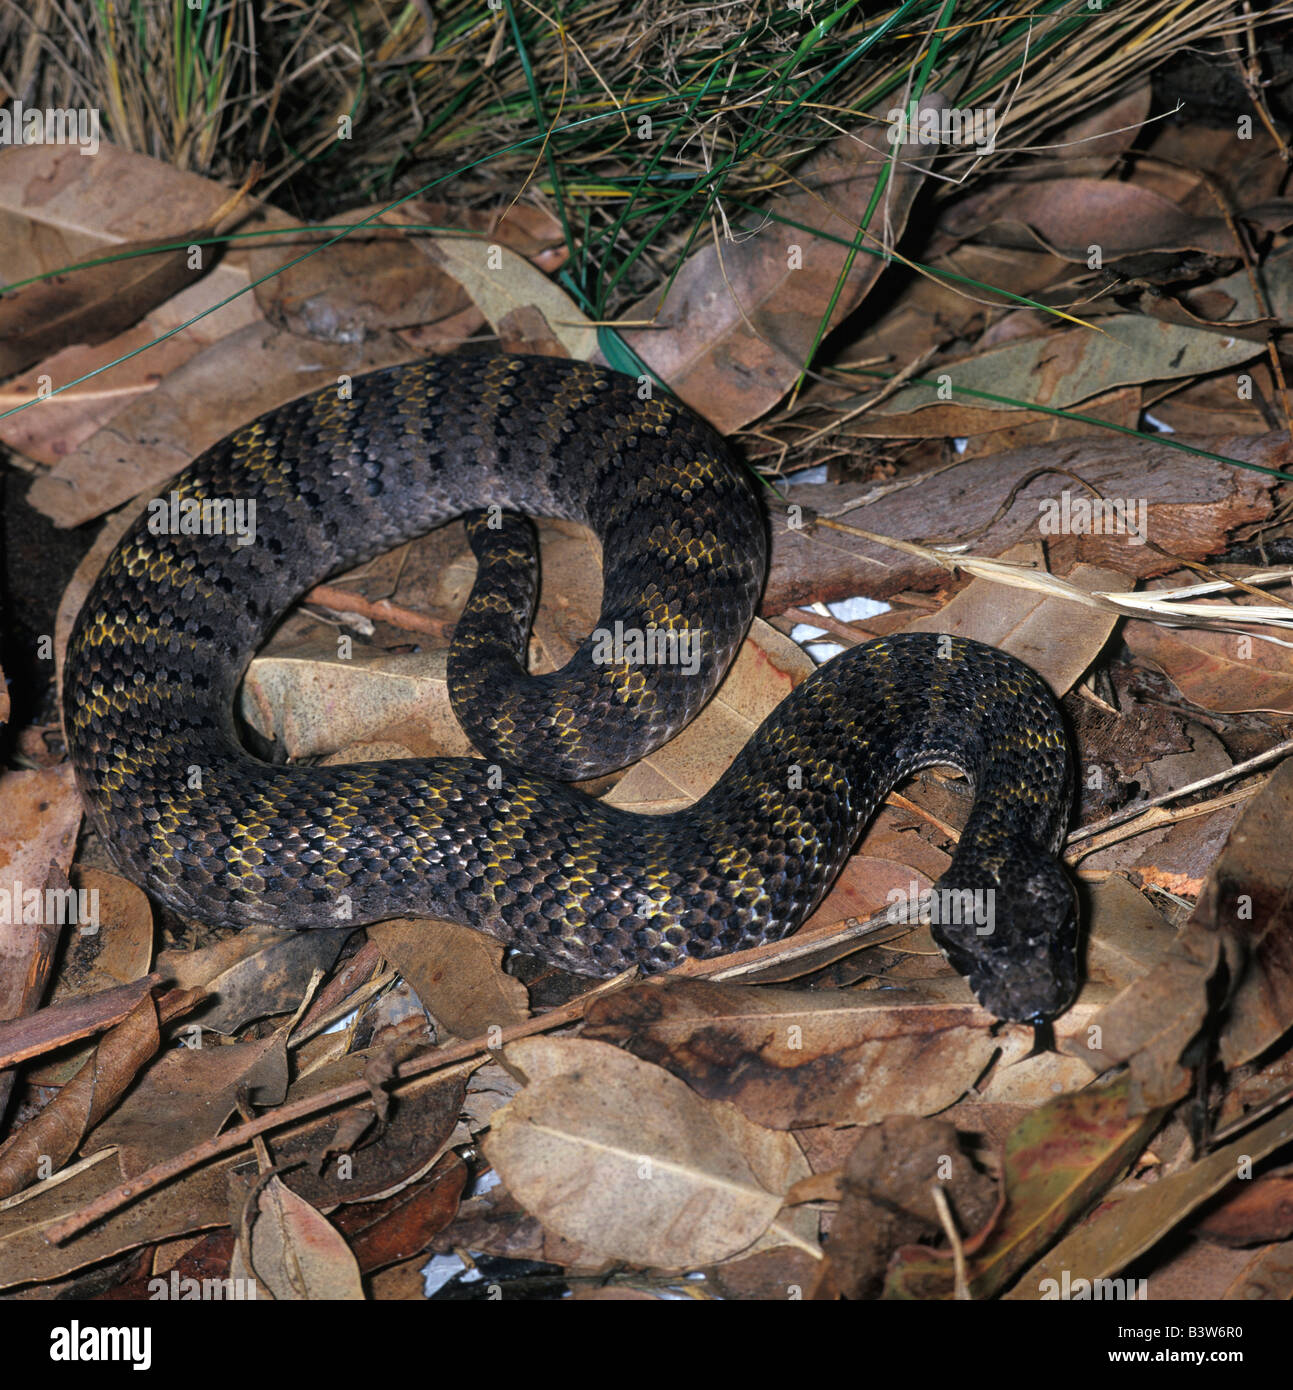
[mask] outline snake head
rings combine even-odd
[[[932,920],[932,934],[954,968],[966,977],[980,1004],[1002,1020],[1035,1024],[1046,1022],[1063,1012],[1075,995],[1078,983],[1078,916],[1075,890],[1062,865],[1049,852],[1030,841],[1018,841],[994,876],[982,867],[959,869],[956,860],[936,886],[936,904],[960,901],[979,905],[973,913],[943,913],[948,920]]]

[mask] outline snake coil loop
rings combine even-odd
[[[974,783],[975,807],[936,898],[963,906],[934,923],[935,937],[986,1007],[1004,1019],[1046,1020],[1066,1006],[1077,984],[1074,893],[1055,857],[1067,820],[1072,772],[1063,727],[1049,691],[1031,670],[1003,653],[960,639],[915,633],[858,646],[823,666],[775,709],[717,784],[687,810],[645,817],[606,806],[565,783],[623,767],[679,732],[716,689],[754,615],[766,568],[765,520],[754,487],[709,426],[670,398],[640,398],[636,381],[577,362],[508,357],[432,359],[355,378],[349,399],[324,390],[271,411],[201,454],[119,544],[86,599],[71,637],[63,682],[68,748],[89,813],[122,871],[176,911],[214,923],[327,928],[414,914],[454,919],[573,971],[606,976],[635,963],[648,972],[778,939],[805,921],[830,887],[875,808],[896,782],[931,763],[959,766]],[[465,728],[486,759],[413,760],[334,767],[265,765],[242,748],[231,713],[237,682],[274,620],[311,584],[464,514],[479,570],[449,658],[451,697]],[[533,533],[522,513],[584,521],[602,542],[605,587],[598,629],[560,672],[531,677],[523,663],[538,579]],[[254,540],[219,527],[229,503],[256,501]]]

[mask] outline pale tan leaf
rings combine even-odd
[[[975,578],[935,614],[909,623],[903,631],[936,632],[971,638],[1011,653],[1044,676],[1058,696],[1074,684],[1104,646],[1117,620],[1115,613],[1082,606],[1026,588],[1004,587],[989,578]],[[1131,581],[1111,570],[1080,564],[1065,579],[1078,589],[1112,591],[1131,587]],[[1008,562],[1033,560],[1040,567],[1045,563],[1040,546],[1030,545],[1012,548],[999,558]]]
[[[368,927],[368,934],[415,992],[422,1004],[444,1029],[460,1038],[480,1037],[493,1029],[524,1021],[530,1015],[527,991],[520,981],[502,971],[503,945],[481,933],[451,922],[421,919],[397,919]]]
[[[505,1057],[529,1079],[522,1095],[494,1115],[487,1152],[510,1191],[552,1231],[595,1254],[646,1266],[682,1268],[727,1258],[751,1246],[773,1226],[789,1184],[807,1174],[807,1165],[794,1139],[749,1123],[733,1106],[705,1102],[671,1075],[603,1044],[572,1039],[532,1038],[509,1045]]]
[[[529,307],[538,309],[568,356],[576,360],[588,360],[596,349],[596,330],[567,294],[525,258],[508,247],[471,238],[434,237],[418,243],[437,265],[461,284],[496,331],[508,315]],[[490,256],[497,257],[498,269],[490,269]]]
[[[419,730],[421,749],[445,756],[467,756],[473,749],[450,710],[445,680],[447,651],[443,649],[398,654],[356,644],[351,657],[339,657],[335,640],[325,638],[290,648],[279,647],[253,661],[242,687],[240,707],[243,718],[265,738],[278,743],[290,758],[311,757],[378,740],[394,726],[410,724]],[[359,760],[348,752],[346,761]]]
[[[241,1249],[242,1262],[278,1301],[365,1300],[359,1267],[344,1238],[315,1208],[284,1185],[277,1177],[271,1177],[258,1196],[256,1211],[251,1223],[251,1250]]]

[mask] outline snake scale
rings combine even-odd
[[[754,616],[767,565],[766,519],[754,485],[710,427],[675,401],[594,366],[541,357],[437,358],[367,374],[276,408],[205,451],[169,485],[173,517],[213,499],[257,499],[254,543],[212,524],[204,534],[142,516],[111,554],[74,623],[64,673],[64,718],[70,758],[92,819],[122,871],[175,911],[214,924],[325,928],[416,914],[456,920],[572,971],[605,977],[635,963],[648,972],[778,939],[806,920],[839,873],[868,819],[893,785],[925,765],[960,767],[976,791],[970,817],[938,890],[990,908],[985,917],[935,920],[936,940],[988,1009],[1003,1019],[1044,1022],[1066,1007],[1077,984],[1077,927],[1073,890],[1056,858],[1069,811],[1071,764],[1059,713],[1041,678],[1013,657],[967,640],[918,633],[859,645],[825,664],[775,708],[715,786],[687,810],[648,817],[609,807],[569,784],[623,767],[677,733],[714,692]],[[269,765],[244,750],[233,716],[234,697],[247,663],[281,613],[310,585],[458,516],[466,516],[478,574],[450,652],[452,706],[482,756],[333,766]],[[527,514],[585,522],[602,544],[604,589],[600,625],[560,672],[532,677],[524,665],[537,588],[537,545]],[[596,646],[609,633],[665,634],[692,634],[698,663]]]

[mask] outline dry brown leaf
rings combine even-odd
[[[343,1236],[320,1212],[284,1185],[278,1177],[272,1175],[256,1197],[255,1212],[246,1214],[250,1230],[250,1250],[240,1240],[231,1263],[231,1277],[244,1280],[249,1274],[277,1300],[364,1300],[359,1267]]]
[[[68,146],[53,144],[13,145],[0,151],[4,173],[0,180],[0,211],[12,233],[6,240],[5,274],[10,282],[62,267],[81,258],[113,253],[124,242],[155,237],[157,208],[165,208],[173,225],[195,226],[207,221],[230,195],[226,186],[102,141],[96,158],[84,159]],[[260,319],[253,296],[239,294],[247,285],[246,253],[235,246],[222,256],[216,268],[148,313],[144,322],[95,347],[72,347],[57,353],[5,387],[1,409],[37,398],[40,387],[61,386],[149,342],[157,345],[87,381],[0,422],[0,439],[30,458],[54,466],[133,400],[154,390],[162,377],[220,338]],[[118,262],[103,271],[123,273],[132,262]],[[222,305],[186,328],[187,319]],[[213,248],[203,248],[209,264]]]
[[[56,901],[51,913],[45,895],[47,890],[57,891],[66,907],[69,884],[66,877],[83,811],[70,764],[44,770],[9,770],[0,775],[0,891],[9,909],[0,916],[0,1021],[25,1017],[38,1009],[47,986],[60,933]],[[0,1072],[0,1116],[7,1106],[13,1083],[13,1072]]]
[[[481,1037],[491,1030],[524,1021],[530,1014],[527,990],[519,980],[502,972],[503,946],[477,931],[445,921],[420,919],[398,919],[367,927],[368,935],[414,990],[422,1004],[444,1029],[458,1038]]]
[[[129,1179],[158,1163],[215,1136],[237,1109],[241,1096],[258,1105],[275,1105],[283,1101],[289,1083],[285,1033],[281,1029],[269,1037],[222,1046],[172,1048],[158,1056],[124,1100],[98,1127],[92,1137],[93,1147],[116,1146],[121,1175]]]
[[[969,338],[985,314],[979,295],[948,295],[948,276],[976,280],[1014,295],[1033,297],[1053,282],[1071,273],[1067,263],[1050,253],[1019,248],[1002,248],[965,243],[930,261],[931,276],[914,275],[875,323],[866,327],[849,351],[858,360],[887,359],[901,364],[911,360],[913,345],[937,343],[946,336]],[[835,383],[815,382],[802,393],[803,404],[837,401],[841,392]]]
[[[1293,761],[1285,761],[1248,804],[1212,868],[1192,914],[1159,965],[1124,990],[1094,1021],[1092,1051],[1103,1068],[1129,1062],[1139,1104],[1151,1107],[1177,1100],[1190,1087],[1190,1073],[1180,1060],[1217,1006],[1212,996],[1219,988],[1228,996],[1217,1039],[1223,1064],[1230,1070],[1260,1053],[1284,1035],[1293,1022],[1293,897],[1286,828],[1293,815]]]
[[[734,1103],[753,1122],[779,1130],[819,1124],[875,1123],[890,1114],[929,1114],[945,1108],[975,1083],[1004,1042],[992,1032],[995,1020],[966,994],[965,1002],[943,1003],[900,992],[796,991],[665,977],[610,994],[589,1006],[585,1037],[632,1048],[635,1055],[671,1071],[702,1097]],[[1019,1053],[1028,1047],[1020,1028]]]
[[[1293,655],[1288,646],[1262,640],[1263,635],[1287,643],[1289,634],[1268,627],[1254,626],[1251,633],[1188,628],[1168,628],[1156,623],[1133,620],[1127,622],[1122,633],[1131,652],[1164,672],[1190,703],[1205,710],[1223,713],[1258,711],[1293,715]],[[1287,588],[1270,591],[1287,597]],[[1245,567],[1242,574],[1252,574],[1251,567]],[[1242,601],[1235,608],[1242,617]]]
[[[0,296],[0,380],[6,380],[69,345],[101,343],[135,324],[158,304],[184,291],[204,276],[218,257],[218,248],[193,245],[214,235],[215,223],[141,240],[118,243],[107,253],[127,258],[103,264],[73,263],[62,273]],[[160,249],[179,242],[179,249]]]
[[[1285,1241],[1268,1246],[1254,1257],[1241,1274],[1225,1291],[1222,1296],[1225,1300],[1246,1302],[1263,1301],[1287,1301],[1293,1297],[1293,1243]]]
[[[492,327],[501,333],[509,316],[530,308],[539,312],[564,355],[576,360],[588,360],[595,351],[597,330],[568,294],[526,259],[505,245],[445,237],[431,237],[416,243],[433,264],[460,284]]]
[[[1030,246],[1038,242],[1071,261],[1086,264],[1092,244],[1099,247],[1105,262],[1143,251],[1196,250],[1224,257],[1238,256],[1234,235],[1223,216],[1195,217],[1164,196],[1135,183],[1113,179],[1065,178],[1018,183],[1000,180],[960,200],[940,221],[940,229],[951,235]]]
[[[88,1131],[114,1106],[143,1066],[156,1054],[159,1044],[157,1007],[151,997],[142,999],[126,1019],[103,1035],[89,1060],[44,1109],[0,1147],[0,1198],[7,1197],[58,1170],[76,1151]]]
[[[285,932],[272,926],[245,928],[211,947],[194,950],[170,950],[160,953],[155,968],[182,988],[204,988],[216,999],[213,1005],[204,1009],[197,1017],[203,1028],[232,1035],[250,1021],[270,1015],[294,1012],[313,973],[330,969],[346,940],[345,930],[321,930]]]
[[[1257,1161],[1293,1139],[1293,1108],[1286,1109],[1233,1142],[1181,1171],[1124,1196],[1066,1237],[1038,1262],[1006,1297],[1018,1300],[1060,1296],[1050,1289],[1072,1288],[1074,1280],[1109,1278],[1153,1246],[1197,1207],[1231,1182],[1244,1164]]]
[[[807,1174],[807,1165],[793,1138],[752,1125],[732,1106],[703,1101],[671,1075],[603,1044],[573,1039],[530,1038],[509,1045],[504,1057],[526,1075],[528,1084],[516,1100],[495,1114],[486,1152],[509,1190],[549,1228],[593,1255],[656,1268],[688,1268],[736,1255],[767,1234],[813,1249],[808,1239],[776,1221],[789,1185]]]
[[[1041,674],[1059,696],[1072,687],[1104,646],[1118,618],[1114,614],[1087,608],[1023,588],[1007,587],[976,577],[935,614],[909,622],[902,630],[942,633],[973,639],[1009,652]],[[1129,591],[1132,581],[1114,570],[1080,564],[1066,575],[1066,580],[1088,591]],[[1039,570],[1046,569],[1040,546],[1014,546],[1001,556],[1002,560],[1033,561]]]
[[[126,1019],[142,999],[161,983],[160,976],[150,975],[142,979],[94,994],[76,996],[43,1007],[26,1017],[0,1023],[0,1066],[7,1067],[114,1026]],[[32,1067],[24,1070],[24,1079],[31,1083]]]
[[[965,1243],[966,1277],[971,1297],[992,1297],[1025,1269],[1033,1256],[1084,1211],[1124,1173],[1156,1128],[1162,1112],[1135,1115],[1129,1103],[1126,1077],[1110,1085],[1062,1096],[1027,1114],[1007,1139],[1002,1164],[1002,1207],[995,1220]],[[951,1258],[919,1245],[900,1249],[890,1266],[886,1297],[949,1298],[954,1284]],[[1025,1275],[1029,1288],[1036,1289],[1051,1256]]]
[[[1106,566],[1130,578],[1149,577],[1176,568],[1172,555],[1201,561],[1225,547],[1233,527],[1269,516],[1271,478],[1196,458],[1183,470],[1178,452],[1154,441],[1126,440],[1113,443],[1103,438],[1066,442],[963,463],[877,497],[875,483],[802,485],[786,489],[787,501],[801,509],[795,526],[773,505],[771,566],[761,611],[775,615],[801,603],[865,594],[883,600],[907,590],[943,587],[948,572],[931,559],[909,555],[839,531],[810,525],[815,514],[852,523],[874,533],[918,543],[971,536],[975,554],[996,556],[1017,543],[1045,541],[1052,572],[1063,575],[1077,562]],[[1146,545],[1131,546],[1125,534],[1041,534],[1043,504],[1086,492],[1077,477],[1092,486],[1103,498],[1146,499],[1148,533],[1165,555]],[[1288,462],[1282,435],[1267,435],[1199,442],[1204,447],[1268,467],[1281,468]],[[1002,517],[995,514],[1009,499],[1012,504]]]
[[[32,484],[27,495],[32,505],[62,527],[79,525],[165,482],[207,447],[259,414],[318,387],[335,384],[338,378],[408,360],[411,352],[395,338],[376,337],[359,344],[335,345],[308,341],[256,324],[228,335],[170,374],[154,391],[115,415],[112,422]]]
[[[609,1263],[593,1256],[586,1257],[580,1247],[549,1230],[531,1214],[503,1186],[495,1186],[479,1196],[464,1200],[450,1224],[432,1241],[430,1248],[436,1253],[449,1254],[463,1250],[509,1259],[530,1260],[559,1265],[568,1269],[602,1269]]]
[[[481,245],[495,241],[526,257],[546,273],[558,270],[567,257],[560,226],[549,211],[524,203],[494,212],[417,199],[322,251],[257,286],[256,297],[269,321],[303,336],[344,343],[360,341],[375,331],[438,323],[469,310],[455,329],[465,339],[485,322],[457,281],[433,265],[417,248],[416,239],[428,234],[401,230],[408,223],[460,228],[478,234],[470,239]],[[249,257],[253,280],[260,280],[311,247],[335,236],[336,232],[312,232],[295,223],[290,236],[259,244]],[[385,203],[343,211],[332,221],[355,224],[385,208]],[[274,213],[275,222],[290,223],[282,214]]]
[[[854,237],[880,178],[889,170],[887,186],[861,244],[869,249],[856,255],[829,321],[833,327],[856,308],[888,263],[874,251],[897,243],[932,156],[931,148],[915,140],[914,136],[896,147],[870,134],[882,127],[868,122],[863,138],[843,134],[801,163],[769,211],[808,230],[756,217],[736,227],[734,239],[715,239],[694,252],[673,278],[663,302],[654,293],[625,312],[625,320],[651,320],[653,329],[620,329],[624,341],[678,395],[726,435],[770,410],[794,383],[807,363],[848,255],[848,246],[816,236],[817,230],[847,241]],[[942,109],[947,102],[931,91],[919,103],[921,111]]]
[[[1293,1172],[1286,1165],[1246,1180],[1237,1179],[1231,1191],[1223,1201],[1211,1208],[1200,1223],[1191,1229],[1196,1237],[1224,1246],[1242,1247],[1289,1239],[1293,1234]]]
[[[129,1249],[193,1231],[229,1225],[230,1184],[245,1198],[256,1182],[255,1163],[245,1151],[207,1163],[122,1208],[60,1248],[47,1240],[43,1232],[118,1184],[120,1176],[115,1163],[99,1163],[0,1212],[0,1288],[51,1280]],[[318,1161],[339,1123],[336,1112],[275,1131],[269,1147],[289,1187],[321,1210],[391,1190],[421,1172],[456,1126],[464,1089],[462,1077],[422,1078],[405,1086],[378,1143],[369,1144],[344,1167],[335,1161],[319,1170]],[[318,1094],[361,1074],[370,1057],[355,1053],[294,1083],[288,1102]]]
[[[460,1155],[451,1151],[440,1158],[430,1173],[393,1194],[368,1202],[341,1207],[333,1216],[333,1223],[345,1237],[365,1275],[420,1253],[420,1263],[425,1265],[432,1240],[453,1220],[470,1173]]]
[[[152,908],[146,894],[136,885],[112,872],[74,864],[71,876],[72,887],[89,895],[85,900],[95,918],[83,924],[63,942],[58,974],[46,1004],[59,1003],[102,992],[147,976],[154,949]],[[23,1074],[28,1084],[61,1086],[79,1071],[93,1050],[93,1043],[82,1047],[64,1050],[44,1064],[28,1067]]]
[[[957,1129],[946,1121],[899,1116],[868,1127],[861,1134],[840,1175],[840,1206],[833,1221],[827,1251],[831,1290],[852,1299],[875,1298],[882,1288],[889,1258],[900,1246],[935,1238],[943,1228],[930,1191],[937,1187],[948,1197],[959,1232],[976,1232],[988,1222],[997,1204],[996,1185],[965,1156]]]
[[[1113,874],[1100,883],[1087,885],[1085,897],[1087,946],[1085,958],[1087,979],[1098,983],[1107,990],[1120,990],[1141,978],[1162,962],[1170,950],[1175,932],[1146,896],[1121,875]]]

